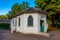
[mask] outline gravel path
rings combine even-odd
[[[48,38],[43,36],[31,34],[23,34],[14,32],[12,35],[9,30],[0,30],[0,40],[60,40],[60,31],[51,31],[50,34],[51,32],[51,37]]]

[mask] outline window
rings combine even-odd
[[[15,26],[17,26],[17,18],[15,18]]]
[[[14,19],[13,21],[13,27],[14,25]]]
[[[19,24],[17,25],[20,26],[20,17],[18,20]]]
[[[33,17],[30,15],[28,18],[28,26],[33,26]]]

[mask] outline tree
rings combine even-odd
[[[10,16],[17,15],[15,14],[22,10],[21,5],[17,3],[16,3],[12,6],[11,11],[9,11]]]
[[[0,19],[6,19],[5,15],[0,15]]]
[[[15,3],[12,7],[10,12],[9,10],[9,13],[10,17],[15,15],[22,10],[26,8],[29,8],[29,6],[27,2],[22,2],[22,4]]]
[[[60,23],[59,21],[60,19],[60,15],[59,17],[60,13],[60,0],[35,0],[36,7],[49,12],[48,17],[52,22],[52,24],[58,22],[56,23]]]
[[[15,3],[12,7],[10,11],[8,11],[10,12],[5,15],[0,15],[0,19],[8,19],[13,16],[17,14],[19,12],[24,9],[29,8],[29,4],[26,2],[22,2],[22,4]]]
[[[6,19],[9,19],[10,17],[10,15],[8,13],[5,15]]]
[[[9,19],[10,17],[11,16],[7,13],[6,15],[0,15],[0,19]]]
[[[21,6],[22,6],[23,9],[29,8],[30,7],[28,2],[22,2]]]

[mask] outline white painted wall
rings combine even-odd
[[[45,31],[44,32],[46,32],[47,29],[47,26],[46,26],[46,15],[43,14],[38,14],[38,13],[25,13],[20,15],[20,16],[15,17],[15,18],[11,19],[11,28],[12,30],[16,30],[17,32],[21,32],[21,33],[37,33],[40,32],[40,18],[41,20],[45,20],[44,24],[45,23]],[[33,27],[28,27],[28,17],[31,15],[33,17]],[[17,19],[17,25],[16,26],[15,25],[13,26],[13,22],[12,21],[14,20]],[[20,17],[20,26],[18,26],[18,24],[19,22],[18,22],[19,17]],[[41,18],[42,15],[44,18]],[[14,21],[14,22],[16,22]],[[15,23],[14,24],[15,24]]]
[[[46,14],[41,14],[43,13],[39,14],[39,23],[40,21],[40,20],[44,20],[44,32],[46,33],[48,28],[47,23]],[[42,30],[40,28],[39,26],[39,30]],[[39,25],[40,27],[40,22]]]
[[[24,20],[25,18],[24,22],[25,20],[24,25],[25,23],[24,29],[24,33],[37,33],[38,31],[38,13],[30,13],[28,14],[24,14]],[[33,18],[33,27],[28,27],[28,19],[27,18],[31,15]]]
[[[37,22],[38,18],[38,13],[25,13],[17,17],[18,19],[20,16],[21,22],[21,26],[19,27],[18,25],[17,28],[18,26],[17,31],[25,33],[37,33],[38,31],[38,20]],[[28,17],[31,15],[33,18],[33,27],[28,27]]]

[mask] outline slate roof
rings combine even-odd
[[[39,9],[34,7],[29,7],[31,8],[27,8],[25,9],[13,16],[10,18],[13,18],[20,15],[24,13],[39,13],[48,14],[49,12]]]

